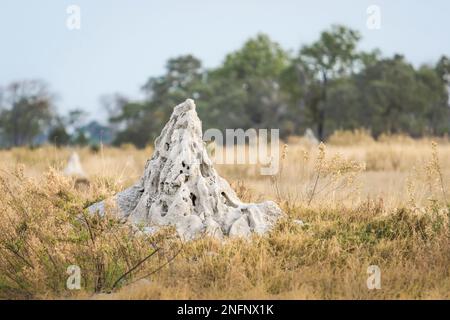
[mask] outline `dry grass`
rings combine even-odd
[[[259,175],[258,167],[219,165],[218,171],[232,183],[243,200],[273,199],[283,207],[288,216],[266,237],[254,236],[252,240],[232,239],[222,244],[213,239],[206,238],[186,243],[178,255],[179,244],[168,230],[154,238],[143,236],[114,220],[88,216],[84,221],[83,208],[97,200],[106,197],[137,180],[152,149],[138,150],[131,147],[102,149],[98,154],[86,149],[78,150],[85,170],[91,178],[90,185],[82,189],[75,188],[72,181],[58,174],[72,150],[47,147],[35,150],[19,149],[0,152],[1,183],[0,192],[0,296],[4,298],[38,298],[91,297],[102,299],[240,298],[337,299],[351,298],[384,299],[404,299],[450,298],[450,239],[449,210],[450,144],[441,140],[437,146],[427,139],[418,141],[396,137],[383,137],[378,141],[365,142],[361,137],[346,144],[340,137],[332,144],[316,146],[298,143],[283,147],[280,173],[272,178]],[[65,290],[66,267],[72,264],[81,265],[83,290],[73,291]],[[382,272],[382,290],[367,290],[367,266],[377,264]],[[143,281],[132,282],[152,272],[172,258],[176,256],[169,264]],[[139,266],[114,288],[114,282],[135,265]],[[165,249],[139,265],[157,246]],[[300,226],[294,219],[302,219],[307,226]]]
[[[343,130],[338,130],[333,133],[328,139],[328,143],[334,145],[348,146],[355,145],[362,145],[360,144],[366,145],[370,144],[374,142],[374,140],[371,135],[370,132],[364,129],[357,129],[353,131]],[[388,140],[392,141],[391,139]]]

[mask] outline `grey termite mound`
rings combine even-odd
[[[168,122],[155,142],[155,149],[152,158],[147,161],[143,175],[137,183],[117,194],[114,200],[116,204],[118,216],[132,223],[147,226],[147,230],[152,230],[156,227],[170,225],[174,226],[181,237],[186,240],[193,239],[202,234],[206,234],[221,238],[228,236],[249,236],[252,232],[263,234],[272,228],[275,223],[284,213],[272,200],[260,203],[245,203],[241,202],[226,180],[218,175],[207,153],[205,145],[202,139],[202,131],[201,122],[197,115],[194,101],[189,99],[176,106]],[[105,202],[100,202],[89,207],[90,211],[103,213],[105,209]]]

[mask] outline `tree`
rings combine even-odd
[[[157,136],[161,130],[163,125],[168,119],[172,111],[173,106],[183,101],[189,97],[196,97],[196,88],[202,82],[203,72],[200,60],[191,55],[187,55],[171,59],[167,62],[165,74],[159,77],[151,77],[142,88],[147,98],[143,101],[129,101],[125,99],[118,101],[119,111],[109,120],[114,124],[120,124],[125,128],[119,131],[116,137],[115,144],[119,144],[131,142],[140,147],[145,147],[146,144]]]
[[[216,68],[207,70],[203,68],[200,60],[191,55],[180,56],[168,60],[164,74],[149,79],[142,88],[146,99],[134,102],[119,95],[103,99],[110,115],[110,122],[116,129],[116,144],[131,142],[142,148],[156,137],[171,114],[173,106],[188,98],[196,99],[197,109],[204,127],[221,129],[232,128],[281,128],[281,136],[292,134],[302,134],[307,127],[315,127],[321,141],[336,129],[356,129],[362,127],[371,130],[374,137],[386,132],[402,132],[417,136],[428,134],[444,134],[449,128],[449,104],[448,87],[450,83],[450,61],[444,55],[435,66],[423,66],[417,69],[399,55],[389,58],[383,58],[379,50],[364,52],[356,51],[360,36],[358,32],[343,26],[336,25],[321,33],[317,41],[300,49],[297,56],[292,57],[277,43],[264,34],[259,34],[245,42],[242,47],[226,56],[223,63]]]
[[[361,106],[365,111],[360,113],[359,123],[363,126],[370,128],[375,136],[384,133],[407,133],[413,136],[420,136],[426,134],[443,134],[448,128],[448,108],[447,103],[448,95],[444,83],[438,73],[432,67],[422,66],[418,71],[400,55],[396,55],[392,58],[384,59],[362,71],[356,78],[358,89],[361,94]]]
[[[280,88],[280,77],[289,62],[289,57],[279,44],[272,41],[267,35],[258,34],[255,38],[249,39],[241,49],[227,55],[222,66],[216,70],[209,72],[207,85],[209,89],[206,100],[208,105],[204,112],[206,117],[211,113],[215,116],[209,120],[210,124],[219,129],[230,128],[278,128],[287,109],[286,98]]]
[[[450,59],[446,56],[445,55],[441,57],[436,65],[435,69],[437,73],[442,80],[444,82],[448,85],[450,85]]]
[[[73,132],[84,125],[89,114],[85,111],[77,108],[78,109],[73,109],[69,111],[68,115],[64,122],[66,122],[66,126]]]
[[[13,83],[3,90],[0,111],[0,123],[3,130],[3,135],[9,146],[21,146],[26,144],[31,145],[34,143],[37,136],[44,133],[45,129],[49,124],[54,115],[52,104],[52,96],[49,92],[47,86],[43,81],[36,80],[17,82]]]
[[[329,85],[325,107],[327,111],[327,116],[324,123],[324,132],[331,133],[337,130],[353,130],[358,129],[364,126],[361,120],[366,118],[366,111],[365,106],[361,104],[361,94],[353,76],[348,77],[344,77],[333,80]]]
[[[302,65],[301,68],[306,70],[305,73],[311,75],[313,80],[310,85],[310,90],[314,94],[308,98],[307,105],[312,122],[316,123],[318,136],[321,141],[324,137],[324,128],[326,117],[327,96],[330,83],[337,78],[350,75],[356,66],[359,55],[356,51],[356,47],[360,38],[360,34],[356,31],[343,26],[335,25],[328,31],[322,32],[319,40],[309,46],[305,46],[301,49],[296,63]]]
[[[54,144],[58,147],[65,146],[63,145],[67,145],[70,143],[71,137],[67,132],[64,126],[65,125],[59,124],[51,129],[49,133],[48,138],[49,142],[53,143]]]
[[[450,128],[450,119],[449,96],[448,92],[449,88],[449,84],[450,64],[447,65],[447,71],[442,74],[439,69],[441,60],[436,67],[423,65],[417,72],[418,89],[415,93],[423,106],[422,109],[423,114],[418,116],[422,116],[426,126],[424,134],[435,135],[442,135],[448,133]]]
[[[77,132],[77,134],[73,137],[72,138],[72,143],[75,145],[81,146],[85,146],[89,144],[89,140],[86,136],[84,132]]]

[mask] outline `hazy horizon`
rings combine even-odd
[[[330,1],[247,1],[243,3],[233,0],[226,3],[214,3],[203,0],[190,2],[172,1],[156,4],[133,1],[124,2],[99,0],[94,3],[86,0],[53,2],[49,0],[32,3],[20,0],[0,3],[0,34],[3,41],[0,63],[0,86],[4,86],[13,81],[36,78],[45,80],[58,98],[56,102],[59,111],[65,113],[72,108],[82,108],[90,113],[90,118],[104,120],[105,114],[100,108],[99,97],[117,92],[132,98],[140,98],[139,89],[150,76],[156,76],[164,72],[165,63],[168,58],[184,54],[192,54],[200,58],[206,68],[216,67],[222,62],[226,54],[237,49],[249,38],[260,32],[267,34],[285,49],[295,52],[304,44],[310,43],[319,37],[320,32],[335,24],[343,24],[360,31],[363,37],[360,49],[369,50],[379,47],[384,57],[400,53],[416,66],[425,63],[434,63],[443,54],[450,55],[450,41],[444,41],[450,28],[450,21],[447,17],[450,10],[450,2],[436,0],[425,3],[411,3],[405,0],[389,1],[362,1],[348,0],[337,3]],[[81,9],[81,30],[69,30],[66,26],[66,8],[70,5],[78,5]],[[366,26],[367,15],[366,10],[370,5],[378,5],[381,10],[381,30],[369,30]]]

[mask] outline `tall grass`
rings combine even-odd
[[[67,269],[71,264],[80,267],[82,278],[82,284],[85,293],[111,292],[135,277],[141,277],[159,268],[170,255],[177,251],[175,247],[169,247],[168,232],[152,236],[142,233],[139,229],[123,223],[112,217],[88,214],[84,208],[91,203],[105,197],[109,186],[97,181],[93,183],[94,187],[81,195],[74,187],[73,181],[51,170],[40,181],[24,177],[22,168],[18,168],[14,173],[2,175],[0,179],[0,222],[1,226],[0,239],[0,298],[27,298],[69,296],[78,293],[67,289],[66,282],[68,277]]]
[[[344,143],[314,146],[300,143],[283,146],[281,152],[281,169],[275,177],[259,176],[257,167],[244,165],[234,166],[218,165],[219,172],[228,179],[243,200],[252,201],[269,198],[276,200],[287,214],[267,236],[253,236],[252,240],[230,239],[222,243],[214,239],[202,238],[182,245],[169,229],[151,237],[144,234],[137,228],[122,223],[111,216],[101,217],[86,214],[85,208],[96,200],[107,198],[137,179],[151,150],[104,148],[101,154],[85,149],[78,150],[85,170],[90,175],[90,184],[78,190],[72,180],[59,174],[71,150],[49,148],[36,150],[18,149],[0,152],[0,298],[41,298],[88,297],[117,299],[200,298],[306,298],[314,299],[349,298],[383,299],[420,298],[450,298],[450,248],[449,207],[450,145],[444,141],[434,145],[428,140],[403,142],[385,137],[383,141],[353,144]],[[369,291],[366,284],[368,265],[378,265],[382,273],[382,289]],[[68,290],[66,286],[68,265],[80,265],[82,280],[81,290]],[[298,224],[297,219],[303,220],[305,225]]]

